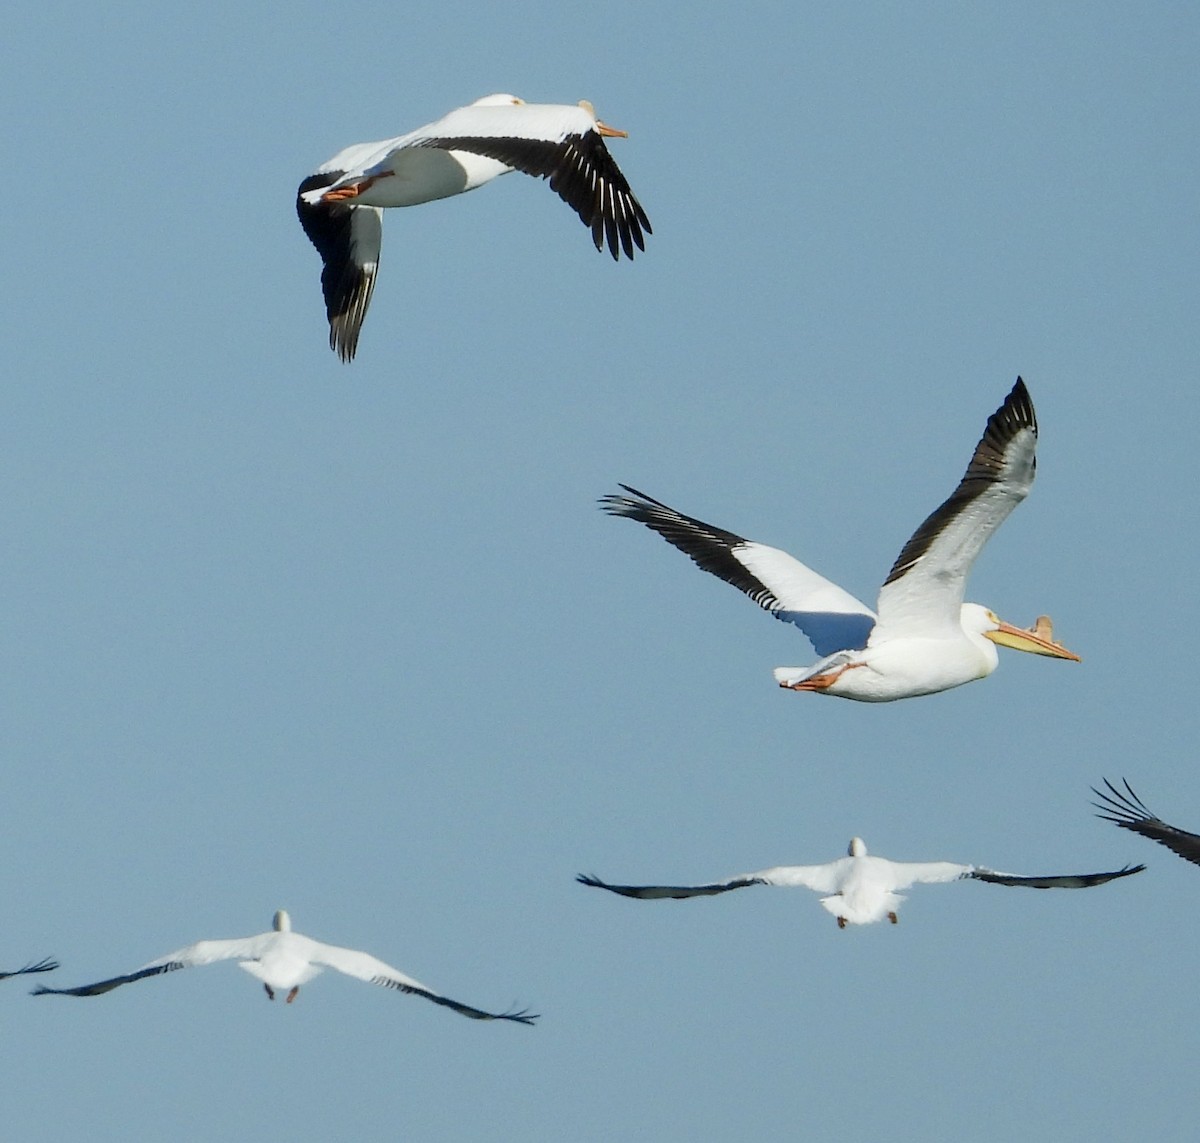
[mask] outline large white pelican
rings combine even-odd
[[[1042,616],[1033,630],[1014,628],[980,605],[963,602],[965,580],[984,543],[1029,491],[1035,472],[1036,418],[1025,383],[1019,378],[1001,407],[992,416],[956,491],[925,520],[907,542],[879,592],[876,615],[868,607],[785,552],[691,518],[624,484],[628,496],[608,495],[600,500],[605,511],[643,523],[689,556],[698,566],[738,588],[775,617],[798,625],[823,658],[811,667],[777,668],[774,673],[781,687],[877,703],[938,692],[988,676],[999,663],[994,644],[1075,661],[1080,658],[1052,640],[1049,620]]]
[[[274,914],[273,931],[243,938],[201,941],[161,957],[131,973],[71,989],[36,988],[34,995],[96,996],[150,976],[230,959],[239,961],[239,966],[262,981],[268,998],[274,1000],[277,991],[287,990],[286,1003],[293,1003],[301,987],[327,967],[369,983],[423,997],[472,1018],[482,1020],[508,1020],[530,1025],[538,1018],[525,1010],[493,1014],[442,996],[366,952],[324,944],[291,930],[289,913],[281,909]]]
[[[1103,803],[1092,803],[1102,811],[1097,816],[1165,846],[1189,862],[1200,865],[1200,836],[1167,824],[1149,811],[1134,792],[1127,781],[1123,781],[1125,792],[1119,790],[1104,778],[1108,793],[1091,788]]]
[[[28,964],[22,968],[11,971],[0,971],[0,981],[19,975],[40,973],[52,971],[60,967],[58,962],[50,958],[45,958],[40,961]]]
[[[837,919],[838,926],[879,922],[886,918],[895,925],[898,921],[897,909],[904,898],[900,891],[919,883],[942,883],[971,878],[993,884],[1038,888],[1087,888],[1142,871],[1144,865],[1127,866],[1115,872],[1033,877],[1017,876],[980,867],[947,862],[903,863],[869,855],[862,839],[856,837],[850,840],[847,856],[821,865],[775,867],[698,886],[632,886],[608,884],[593,876],[578,875],[577,880],[586,886],[602,888],[624,896],[642,899],[681,898],[713,895],[755,885],[803,887],[825,894],[819,903]]]
[[[302,226],[323,259],[322,285],[330,328],[330,345],[345,362],[353,358],[378,271],[383,208],[412,206],[471,190],[513,170],[544,178],[590,229],[597,251],[606,245],[615,260],[644,249],[644,234],[652,233],[649,221],[602,139],[628,135],[597,120],[592,105],[529,104],[510,94],[489,95],[432,123],[392,139],[348,146],[303,180],[298,189],[297,209]]]

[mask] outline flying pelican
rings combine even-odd
[[[603,142],[604,137],[628,137],[597,119],[592,105],[529,104],[510,94],[484,97],[430,124],[393,139],[348,146],[303,180],[298,188],[297,209],[301,224],[323,260],[322,285],[330,328],[330,344],[344,362],[353,359],[378,270],[383,208],[412,206],[462,193],[514,170],[544,178],[590,229],[597,251],[606,245],[615,261],[622,252],[632,260],[634,246],[644,251],[643,233],[652,233],[649,220]]]
[[[232,959],[239,960],[239,966],[262,981],[268,998],[274,1001],[276,991],[287,989],[286,1003],[294,1002],[301,986],[329,967],[365,982],[423,997],[472,1018],[482,1020],[507,1020],[531,1025],[538,1017],[523,1011],[493,1014],[444,997],[365,952],[325,944],[293,931],[288,913],[280,909],[274,914],[273,931],[245,938],[201,941],[159,958],[129,974],[70,989],[37,988],[32,995],[96,996],[136,981],[167,972]]]
[[[23,968],[13,971],[0,971],[0,981],[19,975],[40,973],[52,971],[60,967],[58,962],[50,958],[45,958],[40,961],[28,964]]]
[[[1124,780],[1125,792],[1118,791],[1108,780],[1103,780],[1110,794],[1091,788],[1103,803],[1092,803],[1103,812],[1097,816],[1166,846],[1175,853],[1189,862],[1200,865],[1200,835],[1182,830],[1167,824],[1150,812],[1133,791],[1128,782]]]
[[[953,494],[928,517],[906,543],[879,592],[876,616],[868,607],[785,552],[688,517],[629,486],[621,485],[630,496],[606,495],[600,502],[607,513],[640,521],[693,559],[702,568],[736,587],[777,618],[800,626],[822,659],[811,667],[775,669],[780,687],[880,703],[937,692],[988,676],[999,664],[994,644],[1079,662],[1079,657],[1053,641],[1050,620],[1043,616],[1030,631],[1011,626],[980,605],[963,602],[965,580],[984,543],[1030,490],[1034,477],[1037,428],[1033,405],[1020,377],[1002,405],[990,418],[965,474]]]
[[[601,888],[625,896],[642,899],[682,898],[713,895],[754,885],[799,886],[826,894],[819,903],[837,919],[838,927],[882,921],[885,917],[893,924],[898,923],[897,909],[904,898],[900,891],[919,883],[942,883],[971,878],[993,884],[1039,888],[1087,888],[1142,871],[1144,865],[1127,866],[1116,872],[1036,877],[1024,877],[993,871],[982,867],[945,862],[901,863],[869,855],[863,839],[856,837],[850,840],[847,856],[822,865],[775,867],[698,886],[632,886],[608,884],[593,876],[579,875],[576,880],[587,886]]]

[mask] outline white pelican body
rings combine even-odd
[[[598,120],[591,105],[528,104],[514,96],[499,93],[479,100],[412,132],[388,140],[356,144],[341,151],[300,183],[296,205],[300,221],[324,261],[322,284],[330,327],[330,344],[343,360],[352,360],[377,273],[381,241],[382,209],[413,206],[463,193],[516,170],[544,178],[590,229],[598,251],[606,244],[614,259],[633,256],[634,247],[644,250],[644,233],[651,233],[650,222],[606,148],[602,138],[626,135]]]
[[[1033,405],[1020,377],[1005,401],[991,417],[957,490],[927,518],[907,542],[880,591],[876,613],[848,593],[781,550],[761,544],[687,516],[624,484],[629,496],[609,495],[600,500],[606,512],[640,521],[690,556],[699,567],[733,584],[776,617],[799,625],[823,658],[812,666],[776,668],[774,674],[781,687],[877,703],[938,692],[988,676],[999,665],[995,643],[1038,654],[1079,661],[1077,656],[1052,640],[1049,619],[1041,618],[1034,630],[1014,628],[980,605],[963,602],[966,577],[987,539],[1027,494],[1034,479],[1037,428]]]
[[[638,899],[683,898],[717,894],[754,885],[767,885],[808,888],[823,894],[820,904],[836,918],[839,927],[890,920],[894,924],[898,922],[897,910],[904,898],[901,892],[918,883],[942,883],[971,878],[993,884],[1039,888],[1085,888],[1142,871],[1144,866],[1127,867],[1111,873],[1025,877],[993,871],[982,867],[947,862],[903,863],[869,855],[863,839],[854,837],[849,844],[847,856],[822,865],[775,867],[698,886],[631,886],[607,884],[594,877],[579,875],[578,882]]]
[[[277,991],[287,990],[287,1003],[293,1003],[300,988],[327,967],[366,982],[424,997],[474,1019],[514,1021],[529,1024],[538,1018],[524,1012],[490,1013],[444,997],[367,953],[326,944],[292,931],[288,913],[280,909],[274,916],[273,931],[245,938],[201,941],[156,959],[132,973],[71,989],[37,988],[33,995],[95,996],[150,976],[231,959],[262,982],[268,998],[273,1000]]]

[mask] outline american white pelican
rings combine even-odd
[[[1042,616],[1032,630],[1014,628],[980,605],[962,602],[966,576],[987,539],[1027,494],[1034,479],[1037,428],[1033,405],[1021,378],[992,417],[955,492],[926,519],[907,542],[879,592],[876,615],[868,607],[785,552],[691,518],[624,484],[629,496],[607,495],[600,502],[606,512],[640,521],[693,559],[702,568],[736,587],[777,618],[800,626],[822,659],[811,667],[777,668],[774,673],[781,687],[877,703],[938,692],[988,676],[999,663],[994,644],[1079,662],[1079,657],[1053,641],[1049,619]]]
[[[944,862],[902,863],[868,855],[864,841],[857,837],[850,840],[847,856],[822,865],[776,867],[699,886],[632,886],[608,884],[592,876],[578,875],[577,880],[587,886],[606,889],[617,894],[640,899],[681,898],[712,895],[755,885],[804,887],[829,895],[821,898],[821,905],[837,918],[838,927],[882,921],[885,917],[893,924],[898,923],[897,909],[904,898],[900,891],[919,883],[942,883],[971,878],[993,884],[1039,888],[1087,888],[1142,871],[1144,866],[1125,867],[1116,872],[1036,877],[1024,877],[993,871],[982,867]]]
[[[1091,788],[1103,803],[1092,803],[1103,812],[1097,816],[1165,846],[1189,862],[1200,865],[1200,836],[1169,825],[1151,813],[1133,791],[1128,782],[1124,780],[1125,792],[1118,791],[1108,780],[1103,780],[1110,794]]]
[[[60,967],[58,962],[50,958],[45,958],[39,962],[31,963],[20,969],[12,971],[0,971],[0,981],[19,975],[40,973],[52,971]]]
[[[231,959],[239,961],[239,966],[262,981],[268,998],[274,1000],[276,992],[287,989],[286,1003],[293,1003],[301,986],[328,967],[368,983],[423,997],[472,1018],[482,1020],[507,1020],[531,1025],[538,1017],[523,1011],[493,1014],[444,997],[367,953],[325,944],[293,931],[288,913],[281,909],[274,914],[273,931],[245,938],[201,941],[157,959],[131,973],[71,989],[36,988],[34,995],[96,996],[150,976]]]
[[[592,105],[528,104],[513,95],[498,94],[485,97],[430,124],[393,139],[348,146],[301,182],[296,206],[301,224],[323,260],[322,285],[330,328],[330,345],[345,362],[353,358],[378,271],[383,208],[412,206],[471,190],[514,170],[549,180],[550,186],[590,229],[597,251],[606,244],[614,260],[644,249],[643,233],[652,233],[649,220],[605,146],[603,137],[628,137],[597,119]]]

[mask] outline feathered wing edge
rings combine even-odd
[[[60,967],[59,962],[51,958],[44,958],[39,961],[30,963],[19,969],[0,973],[0,980],[26,974],[33,974],[53,971]]]
[[[1127,865],[1114,872],[1042,876],[1019,876],[990,870],[980,867],[975,868],[966,876],[988,883],[1008,886],[1038,888],[1085,888],[1092,887],[1144,871],[1146,867],[1142,864]]]
[[[548,179],[551,189],[574,210],[589,229],[598,252],[606,245],[614,260],[619,260],[622,250],[628,259],[634,258],[634,246],[644,252],[644,234],[653,233],[648,218],[598,132],[590,130],[554,140],[511,136],[456,136],[424,138],[414,146],[465,151],[496,160],[531,176]]]
[[[321,284],[330,330],[330,346],[345,363],[354,359],[361,330],[372,296],[377,275],[382,233],[382,215],[378,208],[306,202],[303,196],[308,192],[330,186],[344,172],[328,171],[309,176],[302,181],[297,191],[296,210],[304,231],[322,258]]]
[[[1101,801],[1092,804],[1101,812],[1095,815],[1165,846],[1189,862],[1200,865],[1200,836],[1167,824],[1151,812],[1134,792],[1128,782],[1123,779],[1124,793],[1106,779],[1102,779],[1109,792],[1105,793],[1093,787],[1092,791]]]
[[[799,627],[821,655],[865,647],[876,619],[872,611],[842,588],[810,569],[785,551],[764,545],[682,513],[631,486],[619,484],[628,495],[608,494],[599,499],[602,510],[611,515],[627,517],[643,524],[690,558],[699,568],[733,586],[774,617]]]
[[[709,896],[754,885],[769,884],[765,879],[754,877],[740,877],[717,883],[697,886],[634,886],[609,884],[592,875],[579,874],[576,878],[577,882],[589,887],[601,888],[623,896],[639,899],[682,899],[699,896]]]

